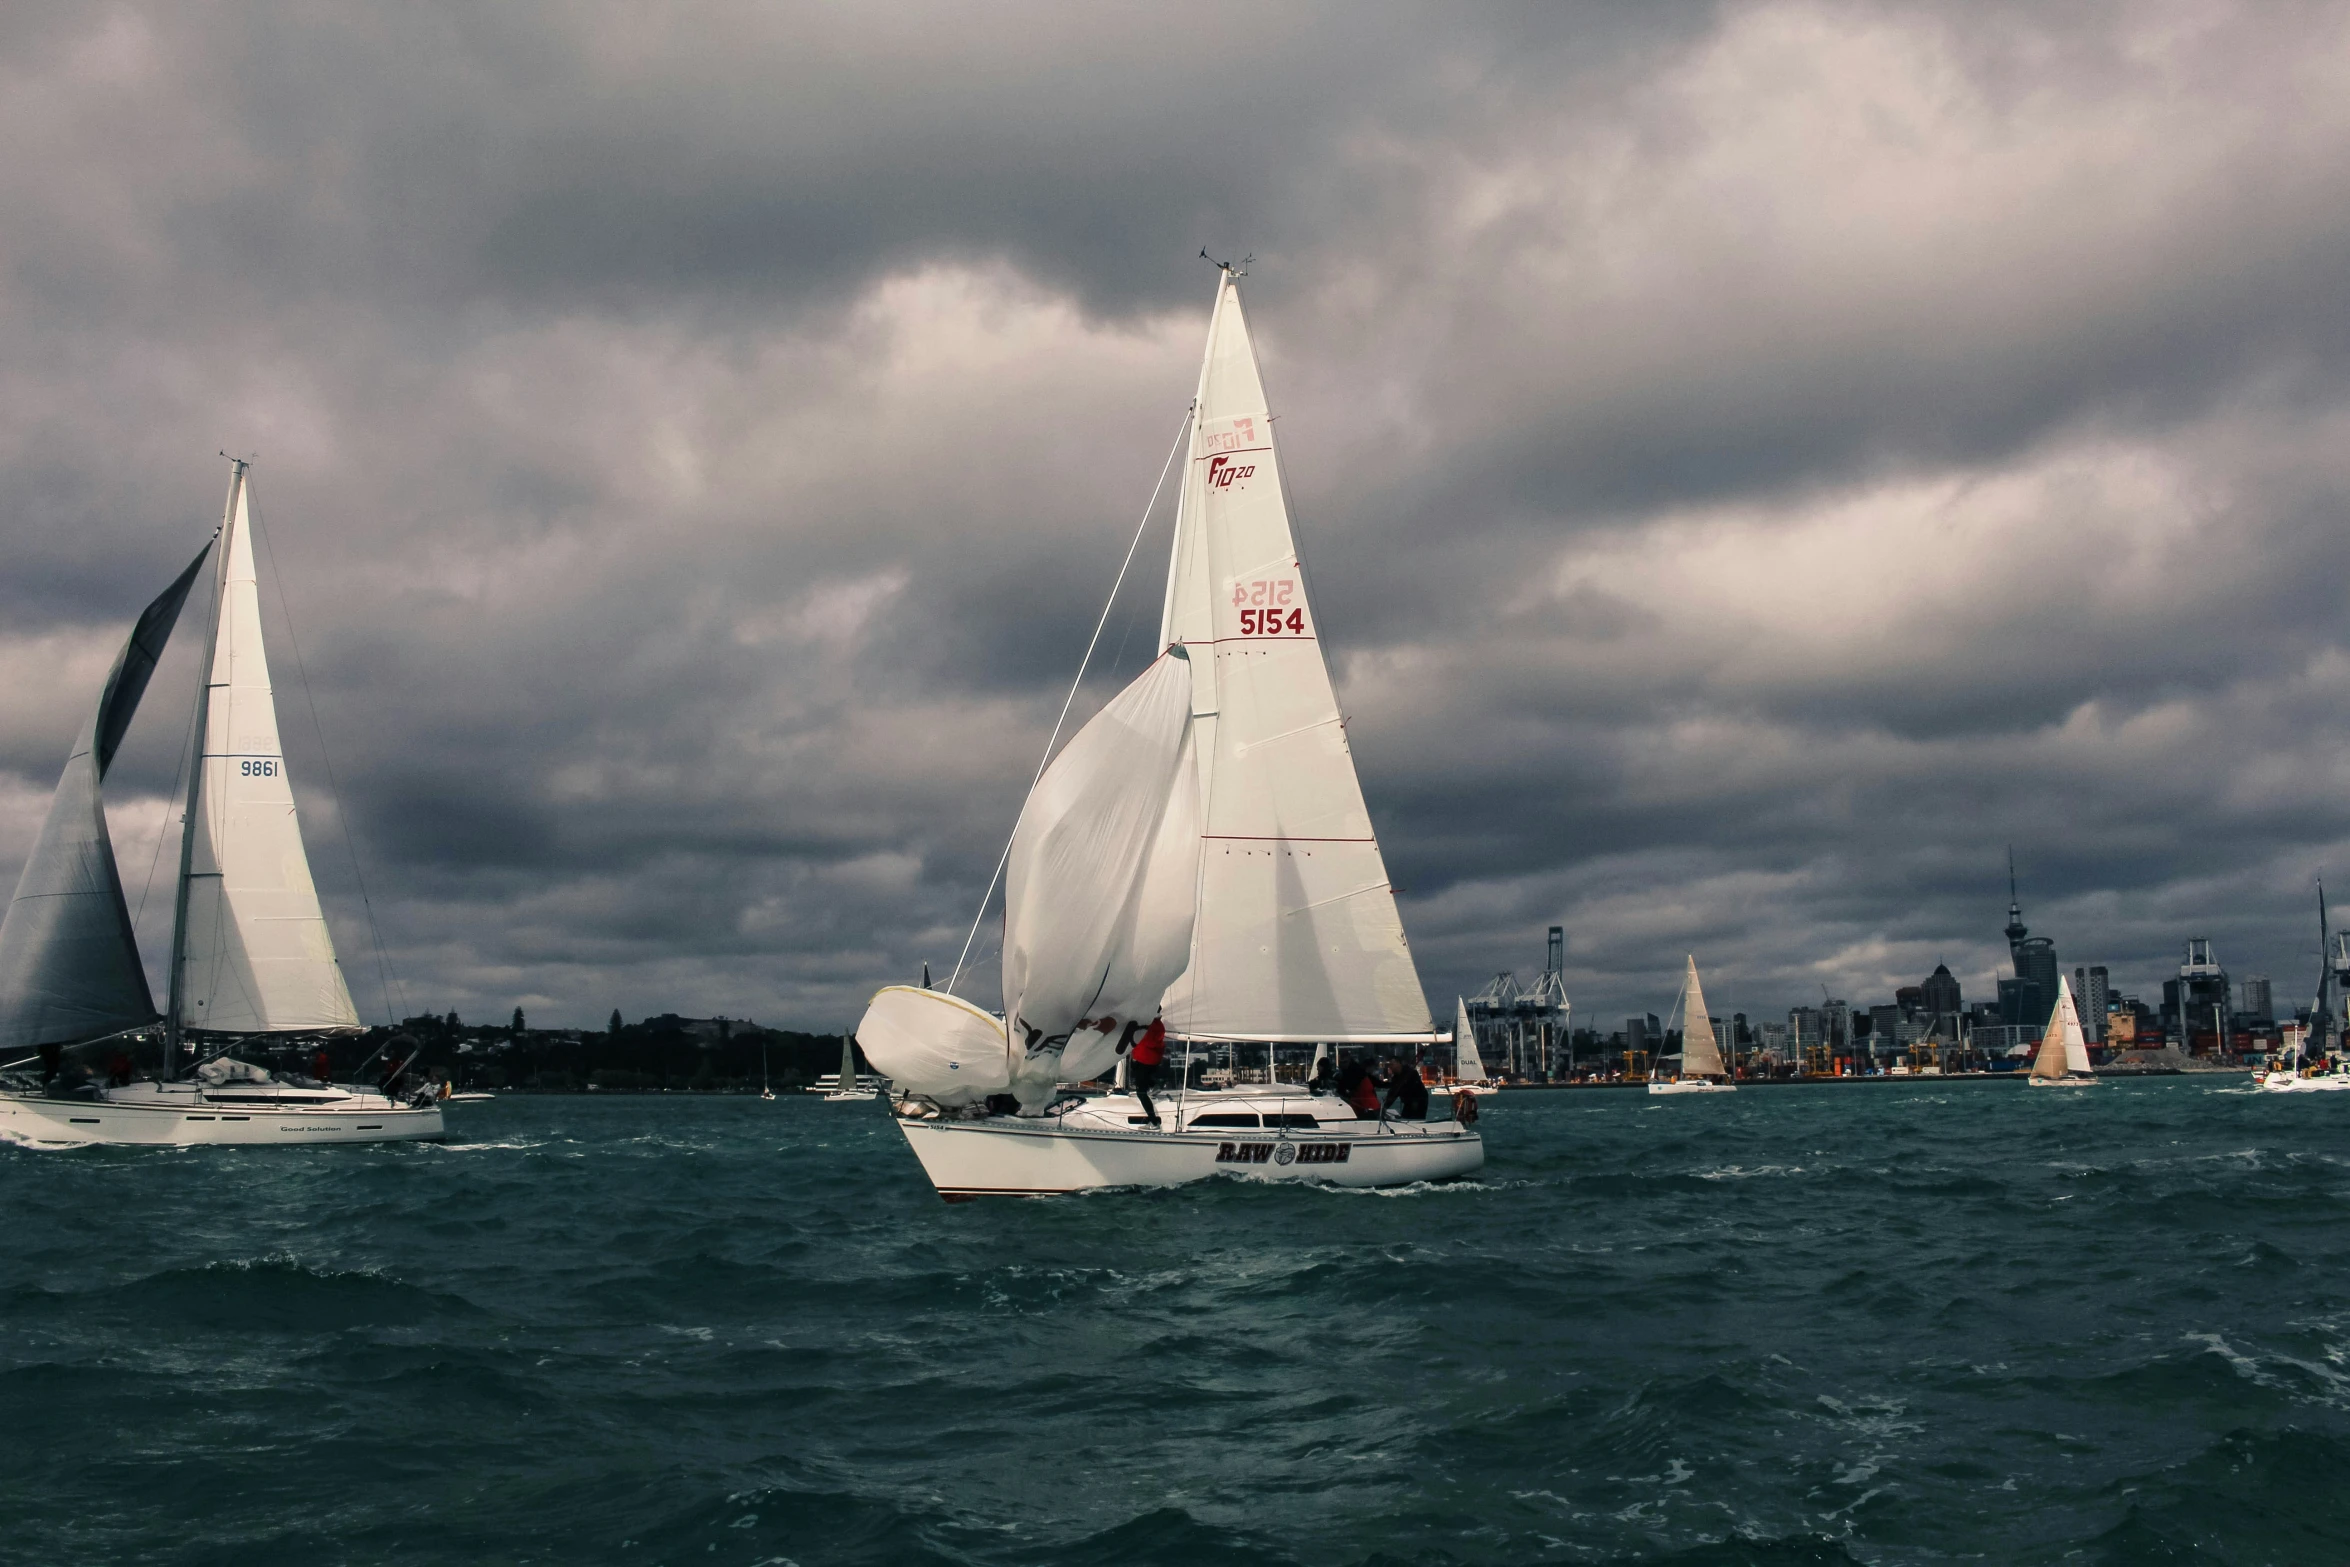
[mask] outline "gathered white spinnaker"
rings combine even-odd
[[[222,540],[224,559],[193,811],[195,824],[186,872],[183,932],[177,978],[182,1026],[188,1031],[243,1034],[357,1032],[361,1027],[315,890],[283,755],[261,625],[251,534],[252,490],[240,469]]]
[[[1113,1068],[1124,1024],[1149,1021],[1188,960],[1192,943],[1200,851],[1200,818],[1192,738],[1192,682],[1187,651],[1177,646],[1162,655],[1084,727],[1038,779],[1015,830],[1006,868],[1003,979],[1013,1090],[1029,1109],[1049,1102],[1057,1083],[1088,1080]]]
[[[2067,979],[2059,974],[2059,995],[2029,1075],[2032,1082],[2081,1082],[2094,1081],[2084,1033]]]
[[[868,1060],[900,1092],[953,1108],[1008,1090],[1031,1112],[1050,1102],[1059,1083],[1088,1080],[1112,1069],[1126,1024],[1147,1024],[1189,957],[1198,877],[1199,811],[1191,735],[1191,681],[1185,649],[1166,651],[1081,728],[1039,777],[1020,814],[1006,860],[1001,1020],[954,996],[913,986],[888,987],[875,996],[855,1035]]]
[[[1454,1028],[1456,1051],[1456,1080],[1465,1083],[1481,1083],[1488,1080],[1464,997],[1456,999],[1456,1018]]]
[[[870,1064],[888,1079],[895,1093],[922,1097],[950,1110],[970,1105],[1010,1088],[1010,1068],[1003,1019],[962,998],[923,986],[887,986],[873,997],[853,1036]]]
[[[134,936],[104,813],[102,782],[211,546],[207,545],[174,582],[143,611],[106,681],[96,708],[68,758],[47,817],[0,926],[0,1053],[78,1043],[141,1028],[158,1018]]]
[[[1350,752],[1295,543],[1269,411],[1234,274],[1227,271],[1219,288],[1195,404],[1160,640],[1190,648],[1203,839],[1198,916],[1188,970],[1165,998],[1169,1030],[1191,1039],[1396,1044],[1428,1042],[1435,1033]]]
[[[1724,1079],[1729,1075],[1713,1030],[1692,954],[1687,958],[1683,1002],[1682,1076],[1687,1077]]]

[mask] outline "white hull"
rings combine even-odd
[[[1157,1095],[1165,1131],[1140,1124],[1140,1102],[1124,1094],[1091,1100],[1056,1117],[898,1118],[898,1124],[937,1190],[950,1201],[986,1195],[1044,1195],[1120,1186],[1172,1186],[1216,1176],[1362,1187],[1388,1187],[1457,1178],[1482,1168],[1485,1150],[1479,1133],[1454,1121],[1419,1123],[1356,1120],[1332,1098],[1244,1091],[1183,1095],[1182,1124],[1177,1123],[1177,1095]],[[1279,1119],[1315,1120],[1312,1126],[1210,1125],[1207,1121],[1258,1118],[1268,1109]]]
[[[871,1091],[840,1092],[836,1091],[822,1095],[823,1102],[869,1102],[877,1096]]]
[[[1489,1081],[1481,1080],[1473,1082],[1453,1082],[1430,1085],[1429,1091],[1432,1098],[1447,1098],[1460,1093],[1466,1093],[1479,1098],[1494,1096],[1500,1092],[1499,1085]]]
[[[2271,1072],[2262,1077],[2258,1083],[2262,1090],[2273,1092],[2325,1092],[2350,1090],[2350,1074],[2329,1074],[2307,1077],[2285,1072]]]
[[[1735,1092],[1735,1085],[1728,1082],[1719,1082],[1703,1079],[1688,1079],[1675,1081],[1652,1081],[1646,1086],[1650,1095],[1672,1095]]]
[[[94,1100],[62,1099],[0,1092],[0,1138],[30,1146],[63,1147],[109,1144],[153,1146],[281,1146],[440,1140],[445,1134],[440,1105],[414,1107],[363,1091],[269,1092],[277,1085],[238,1085],[234,1091],[210,1092],[194,1084],[136,1084]]]
[[[2026,1079],[2028,1086],[2056,1088],[2096,1086],[2099,1080],[2093,1077],[2072,1076],[2053,1077],[2030,1076]]]

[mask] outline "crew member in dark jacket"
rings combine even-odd
[[[1429,1102],[1426,1085],[1414,1063],[1405,1059],[1396,1059],[1390,1066],[1384,1099],[1385,1108],[1398,1111],[1403,1120],[1426,1120]]]

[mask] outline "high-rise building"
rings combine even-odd
[[[1938,964],[1936,969],[1919,987],[1922,994],[1922,1011],[1929,1024],[1939,1023],[1945,1037],[1956,1037],[1958,1020],[1963,1008],[1961,985],[1944,964]]]
[[[2250,1018],[2260,1021],[2272,1021],[2274,1017],[2272,985],[2270,977],[2262,974],[2247,974],[2242,981],[2240,996],[2242,1011]]]
[[[1873,1057],[1889,1054],[1897,1048],[1899,1027],[1903,1021],[1902,1010],[1898,1004],[1876,1004],[1868,1008],[1870,1042],[1869,1049]]]
[[[2109,971],[2104,965],[2074,969],[2072,989],[2085,1036],[2091,1044],[2103,1041],[2110,996]]]

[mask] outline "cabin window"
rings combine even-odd
[[[1263,1124],[1269,1128],[1316,1129],[1320,1124],[1314,1116],[1306,1114],[1268,1114],[1263,1119]]]
[[[1215,1113],[1194,1116],[1187,1125],[1196,1127],[1256,1128],[1260,1125],[1260,1118],[1256,1114],[1244,1113]]]

